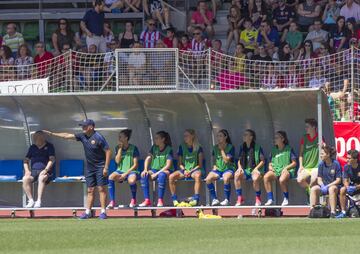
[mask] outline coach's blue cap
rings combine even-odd
[[[91,119],[87,119],[83,120],[80,124],[79,122],[79,126],[89,126],[90,125],[95,126],[95,122]]]

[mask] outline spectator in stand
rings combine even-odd
[[[178,46],[178,40],[175,34],[175,28],[171,27],[166,30],[167,31],[166,36],[163,41],[167,48],[177,48]]]
[[[290,25],[294,19],[295,17],[295,13],[291,7],[286,6],[285,1],[286,0],[279,0],[278,2],[279,6],[273,11],[273,21],[274,25],[277,29],[279,32],[283,32],[287,31]]]
[[[350,46],[352,45],[357,46],[359,45],[360,37],[360,30],[357,25],[355,19],[356,18],[351,18],[347,20],[346,23],[348,33],[347,34],[347,41],[349,42]]]
[[[268,55],[264,46],[263,45],[259,45],[257,48],[257,52],[254,56],[253,54],[252,60],[263,61],[272,61],[272,58]]]
[[[300,52],[298,56],[297,60],[306,60],[311,59],[316,57],[316,56],[313,51],[313,46],[311,41],[309,40],[305,40],[301,48],[300,47]]]
[[[140,12],[141,6],[141,0],[105,0],[105,6],[104,10],[107,11],[114,13],[130,12],[131,11],[136,12]]]
[[[169,71],[170,73],[172,69],[172,65],[174,62],[174,56],[172,52],[166,51],[162,51],[164,52],[160,52],[157,54],[150,54],[149,61],[151,68],[151,72],[150,76],[152,81],[152,84],[159,85],[164,85],[173,84],[175,81],[172,75],[169,75]],[[167,47],[162,40],[158,40],[156,44],[156,48],[161,49],[161,48],[165,48]]]
[[[322,66],[318,64],[317,65],[313,67],[312,72],[312,78],[309,83],[309,88],[320,88],[324,87],[327,81],[324,75]]]
[[[329,0],[328,4],[326,4],[323,14],[322,19],[324,23],[324,29],[327,31],[331,31],[336,28],[336,21],[338,17],[339,15],[340,17],[340,9],[336,1],[337,0]]]
[[[31,55],[31,51],[26,44],[23,44],[19,47],[18,52],[18,56],[15,61],[16,68],[17,72],[17,79],[19,80],[23,80],[30,79],[31,77],[31,70],[32,66],[28,66],[33,64],[35,62],[34,61]]]
[[[14,58],[12,56],[12,52],[9,46],[4,45],[0,47],[0,64],[1,66],[10,65],[14,65]]]
[[[115,38],[113,33],[111,29],[111,24],[107,21],[105,21],[104,24],[104,35],[103,35],[105,39],[106,43],[106,48],[107,46],[106,52],[110,52],[111,51],[110,47],[110,44],[114,39]]]
[[[114,39],[109,43],[110,51],[105,54],[104,58],[104,62],[106,66],[107,72],[110,77],[111,74],[112,76],[115,69],[114,65],[115,61],[115,51],[117,47],[118,49],[118,44],[116,40]]]
[[[243,16],[248,17],[249,15],[249,5],[248,7],[249,1],[237,0],[231,0],[231,5],[234,6],[235,6],[240,9],[241,12]]]
[[[221,40],[213,40],[212,44],[211,61],[211,70],[212,74],[214,77],[217,76],[220,71],[223,67],[226,56],[224,56],[224,53],[222,49],[222,44]]]
[[[252,56],[257,45],[256,43],[257,41],[258,34],[258,30],[257,30],[253,27],[251,19],[245,19],[244,22],[244,28],[245,28],[240,34],[240,44],[241,42],[244,46],[245,44],[245,52],[248,58],[250,59]]]
[[[314,52],[318,52],[318,50],[321,44],[327,42],[329,37],[329,33],[326,31],[322,29],[322,23],[320,19],[316,19],[313,26],[314,28],[315,29],[310,32],[309,32],[305,39],[306,40],[310,40],[312,41],[313,49]]]
[[[336,29],[331,32],[330,37],[330,46],[333,52],[339,52],[343,50],[348,47],[346,39],[347,37],[347,32],[345,24],[345,17],[341,16],[339,16],[336,22],[336,24],[337,22]]]
[[[192,14],[190,26],[188,27],[188,31],[191,35],[193,33],[196,27],[200,27],[203,31],[206,31],[207,35],[211,38],[214,34],[213,21],[214,17],[212,12],[207,9],[207,5],[205,1],[200,0],[198,3],[197,10]]]
[[[273,63],[269,63],[267,66],[266,70],[267,70],[262,80],[262,82],[261,87],[265,89],[274,89],[279,87],[281,79],[276,71],[276,67]]]
[[[241,43],[239,43],[236,47],[235,53],[234,56],[235,58],[233,66],[235,72],[240,73],[244,73],[246,62],[245,46]],[[245,72],[246,74],[246,71]]]
[[[299,69],[299,65],[294,62],[290,62],[292,63],[288,63],[286,70],[286,74],[281,77],[281,82],[280,87],[283,88],[300,88],[304,87],[304,79],[300,70]]]
[[[303,35],[302,34],[298,29],[296,22],[291,22],[290,24],[289,31],[283,33],[281,41],[284,42],[288,43],[290,45],[291,51],[294,57],[297,58],[300,48],[302,44],[303,39]]]
[[[6,45],[7,46],[11,49],[13,58],[16,58],[17,52],[18,49],[20,45],[24,44],[24,39],[22,34],[16,31],[17,29],[17,27],[15,23],[8,23],[6,27],[6,33],[3,38],[2,45]]]
[[[277,28],[272,27],[270,22],[268,21],[263,21],[261,24],[260,30],[258,35],[257,40],[258,45],[263,44],[264,44],[270,56],[271,55],[276,51],[276,50],[279,45],[280,41],[279,35],[277,30],[275,29]]]
[[[73,47],[75,40],[73,31],[72,31],[70,26],[68,20],[64,18],[58,20],[58,28],[52,35],[52,43],[54,50],[54,55],[56,56],[60,55],[64,44],[69,44],[71,48]]]
[[[260,28],[261,23],[267,20],[267,11],[265,2],[262,0],[255,0],[255,5],[251,8],[249,10],[250,16],[252,20],[253,24],[253,25],[256,29]]]
[[[81,26],[80,24],[79,27],[79,31],[75,33],[75,45],[74,49],[77,51],[83,52],[87,52],[86,38],[86,34],[82,31]]]
[[[134,26],[133,22],[129,21],[128,20],[125,24],[125,32],[119,34],[119,40],[120,48],[130,48],[134,43],[138,41],[138,35],[134,33]]]
[[[12,53],[10,48],[8,46],[4,45],[0,47],[0,69],[1,67],[0,74],[0,80],[2,81],[6,81],[15,80],[14,71],[13,64],[14,66],[14,58],[12,57]]]
[[[103,35],[104,33],[104,14],[103,10],[105,5],[103,0],[94,0],[94,8],[88,11],[87,11],[80,24],[83,31],[87,35],[86,42],[88,49],[90,45],[95,45],[97,49],[100,53],[106,53],[106,41]]]
[[[291,49],[290,44],[286,43],[283,43],[280,48],[279,51],[274,53],[273,56],[273,60],[276,61],[293,61],[294,59],[294,57],[291,51]]]
[[[129,84],[132,85],[139,85],[142,83],[145,76],[146,56],[144,53],[136,49],[140,49],[142,48],[140,43],[139,42],[135,42],[133,47],[135,50],[129,55],[128,63],[129,77]]]
[[[165,30],[170,27],[170,11],[167,5],[164,5],[163,0],[143,0],[143,8],[146,15],[157,21],[159,21],[162,26],[162,30]]]
[[[181,39],[178,46],[179,46],[179,50],[182,50],[187,51],[191,50],[191,44],[189,38],[190,37],[186,34],[183,34],[181,37]]]
[[[142,0],[125,0],[125,8],[123,12],[133,12],[137,13],[142,11]]]
[[[227,17],[229,27],[228,30],[227,34],[226,53],[228,53],[230,47],[233,40],[235,41],[235,45],[237,45],[239,41],[239,33],[241,28],[244,21],[244,18],[242,18],[240,10],[237,6],[231,6],[229,10],[229,13]]]
[[[142,43],[144,48],[155,48],[156,43],[160,38],[160,33],[156,28],[156,23],[154,19],[151,18],[147,20],[147,28],[143,31],[142,32],[140,36],[140,40]]]
[[[353,1],[355,0],[345,0],[345,6],[344,4],[340,11],[340,16],[344,16],[346,20],[353,17],[354,19],[355,17],[356,22],[360,22],[360,5],[355,2]]]
[[[191,42],[191,51],[194,52],[198,52],[203,51],[210,47],[211,45],[209,44],[211,44],[208,39],[203,37],[203,31],[200,29],[202,28],[195,28],[193,34],[193,38]]]
[[[46,78],[51,70],[51,68],[49,60],[53,59],[54,58],[53,54],[45,50],[45,43],[41,42],[37,42],[35,46],[36,55],[34,59],[34,63],[37,64],[36,68],[35,78]]]
[[[216,87],[219,87],[220,90],[238,90],[245,85],[247,81],[245,76],[242,73],[236,72],[235,62],[230,60],[229,64],[229,68],[226,68],[226,66],[221,70],[220,74],[216,76]]]
[[[320,16],[321,11],[321,7],[316,3],[312,0],[307,0],[303,3],[299,4],[297,9],[298,17],[298,21],[299,27],[301,32],[307,32],[309,31],[309,27],[314,23],[315,19],[319,18]]]
[[[211,7],[214,19],[214,23],[216,23],[216,19],[215,19],[217,14],[217,10],[220,9],[222,4],[223,0],[207,0],[205,1],[210,2],[209,7],[210,9]]]

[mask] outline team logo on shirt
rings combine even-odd
[[[333,175],[335,174],[335,169],[331,169],[330,174]]]
[[[91,144],[94,145],[95,145],[96,141],[95,143],[95,140],[91,140]]]
[[[44,149],[47,150],[48,148],[46,145]]]

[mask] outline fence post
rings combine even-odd
[[[208,69],[209,67],[208,72],[208,90],[212,89],[211,88],[211,55],[212,51],[210,47],[207,51],[208,51]]]
[[[73,79],[73,67],[72,58],[73,52],[70,48],[69,55],[69,59],[70,57],[69,63],[70,71],[69,69],[70,87],[70,91],[73,92],[74,92]]]
[[[116,74],[116,90],[118,93],[119,89],[119,60],[118,62],[119,51],[120,50],[116,49],[114,55],[115,53],[115,58],[116,64],[115,62]]]
[[[354,111],[354,86],[355,88],[354,83],[355,79],[354,74],[355,76],[354,69],[354,56],[355,58],[354,51],[354,47],[355,46],[351,45],[351,91],[350,91],[352,99],[351,102],[351,110],[350,108],[351,116],[351,121],[355,121],[354,116],[355,112]]]
[[[176,85],[175,83],[176,87],[176,90],[180,90],[179,87],[180,87],[179,80],[179,50],[177,47],[175,50],[175,69],[176,67],[175,72],[176,72],[175,75],[176,75],[175,79]]]

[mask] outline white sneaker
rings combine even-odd
[[[40,208],[41,206],[41,201],[39,200],[37,200],[34,205],[34,208]]]
[[[213,199],[212,204],[211,202],[211,206],[218,206],[220,203],[218,199]]]
[[[33,207],[35,203],[34,200],[29,200],[26,206],[24,207],[27,208],[32,208]]]
[[[228,206],[229,204],[229,200],[228,199],[224,199],[220,204],[222,206]]]
[[[287,206],[289,203],[288,199],[284,198],[282,203],[281,206]]]
[[[267,206],[271,206],[273,204],[273,200],[271,199],[270,199],[263,205]]]

